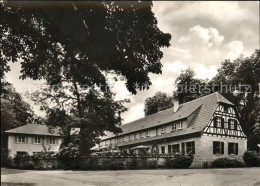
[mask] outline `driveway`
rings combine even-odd
[[[130,186],[139,185],[158,185],[162,186],[167,185],[176,185],[180,186],[193,185],[206,186],[217,185],[230,186],[228,185],[254,186],[260,186],[260,168],[241,168],[219,169],[187,169],[143,170],[131,170],[109,171],[65,171],[61,170],[49,171],[37,171],[23,170],[9,169],[1,168],[1,185],[15,186],[22,185],[26,186],[43,185],[70,185],[74,186],[79,185],[132,185]]]

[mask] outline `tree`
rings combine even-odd
[[[178,99],[180,103],[184,103],[198,98],[208,94],[210,93],[210,89],[206,89],[206,81],[205,81],[195,78],[195,72],[190,68],[189,68],[185,70],[177,77],[175,82],[177,89],[173,94],[174,94],[174,97]],[[202,88],[203,86],[203,90]]]
[[[91,142],[96,137],[91,135],[97,131],[88,130],[93,124],[93,120],[87,120],[86,116],[92,115],[90,108],[96,108],[95,114],[101,117],[97,119],[103,122],[108,119],[104,117],[109,115],[112,117],[116,115],[118,110],[112,106],[108,115],[99,112],[103,112],[104,110],[93,105],[85,105],[88,104],[93,104],[93,100],[100,104],[107,104],[105,108],[109,110],[107,105],[112,104],[112,96],[106,93],[105,87],[107,80],[105,73],[107,72],[115,76],[123,76],[126,80],[126,86],[130,92],[136,94],[136,89],[144,86],[142,85],[151,85],[149,73],[161,73],[161,65],[160,60],[164,54],[160,51],[160,47],[168,47],[171,36],[160,31],[157,25],[157,21],[152,10],[152,2],[65,2],[60,3],[55,2],[55,6],[49,7],[44,6],[32,8],[27,8],[27,2],[1,2],[2,8],[1,14],[2,19],[1,38],[2,43],[1,52],[1,60],[2,62],[1,73],[9,71],[8,62],[16,62],[21,59],[22,70],[21,78],[45,79],[52,90],[69,85],[73,87],[72,98],[75,108],[74,115],[79,118],[82,137]],[[114,131],[118,118],[114,117],[109,125],[109,130]],[[94,86],[103,93],[89,91],[89,88]],[[69,96],[66,92],[62,94],[62,100]],[[84,94],[78,90],[87,87]]]
[[[222,64],[217,75],[213,78],[212,82],[221,86],[216,90],[221,92],[224,96],[236,105],[242,127],[247,136],[249,137],[249,142],[254,142],[250,138],[260,139],[254,135],[259,135],[259,131],[258,133],[256,127],[260,122],[259,116],[260,110],[260,95],[259,91],[260,77],[260,50],[256,50],[251,56],[247,57],[241,57],[237,59],[232,62],[229,60],[225,60]],[[233,86],[231,91],[224,85]],[[254,145],[249,143],[248,146],[251,147],[257,147]],[[250,150],[256,150],[255,148]],[[258,143],[260,144],[260,140]]]
[[[41,118],[35,115],[29,104],[23,100],[22,96],[16,91],[12,84],[3,79],[1,83],[2,83],[1,102],[1,149],[4,153],[7,149],[7,136],[5,133],[5,131],[18,127],[25,125],[29,123],[40,124],[43,122]]]
[[[165,110],[169,108],[173,107],[173,98],[165,93],[159,92],[157,92],[154,96],[150,97],[145,100],[145,106],[144,113],[145,111],[145,116],[148,116],[156,113],[160,111]]]
[[[181,103],[193,100],[202,96],[209,94],[213,92],[219,92],[230,101],[235,104],[238,114],[243,130],[249,138],[248,147],[252,150],[259,150],[256,144],[260,144],[259,137],[259,132],[258,126],[260,122],[260,95],[259,91],[260,87],[260,50],[256,50],[251,56],[247,57],[242,56],[237,59],[233,61],[229,60],[224,60],[221,66],[218,70],[218,74],[211,80],[207,82],[194,78],[195,74],[193,70],[189,69],[183,71],[181,75],[176,79],[177,89],[174,93],[174,97],[178,97]]]

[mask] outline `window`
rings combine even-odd
[[[172,145],[172,153],[174,153],[175,154],[180,152],[180,145],[179,144],[176,144]]]
[[[108,144],[106,139],[105,142],[105,146],[109,145]]]
[[[28,155],[28,153],[24,151],[17,151],[17,156],[24,156]]]
[[[225,106],[223,106],[224,112],[228,113],[228,106],[223,105]]]
[[[183,142],[182,145],[182,153],[185,154],[195,154],[195,142],[193,141],[189,142]]]
[[[25,136],[18,136],[17,141],[17,143],[25,143],[26,141],[26,140]]]
[[[219,117],[215,117],[214,120],[214,127],[217,128],[224,128],[224,118]]]
[[[134,135],[134,139],[138,139],[136,132]]]
[[[49,144],[54,145],[56,144],[56,142],[55,138],[50,138],[49,140]]]
[[[237,155],[238,153],[238,143],[228,143],[228,154],[232,154]]]
[[[125,137],[123,135],[122,140],[124,143],[125,141]]]
[[[161,153],[164,154],[165,154],[165,146],[161,146]]]
[[[41,144],[41,138],[39,137],[35,137],[34,140],[34,144]]]
[[[224,142],[214,141],[213,142],[213,154],[224,154]]]
[[[172,131],[176,131],[177,129],[177,124],[175,123],[173,124],[172,125]]]
[[[140,132],[140,138],[143,138],[143,132]]]
[[[183,122],[182,121],[178,123],[178,128],[179,130],[183,129]]]
[[[237,130],[237,121],[233,119],[229,119],[228,122],[228,128],[232,130]]]
[[[146,132],[146,136],[149,137],[150,135],[150,130],[147,130]]]
[[[166,127],[164,126],[162,126],[162,130],[161,133],[165,133],[166,131]]]
[[[129,135],[129,141],[133,140],[132,139],[132,135],[130,133]]]

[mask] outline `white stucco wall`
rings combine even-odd
[[[17,151],[21,151],[26,152],[30,155],[33,155],[33,152],[40,152],[44,150],[43,145],[44,144],[47,150],[57,152],[62,142],[62,138],[61,137],[45,136],[27,135],[23,135],[21,136],[26,136],[28,140],[27,141],[26,143],[18,143],[16,140],[17,135],[11,134],[8,137],[8,147],[9,155],[10,157],[14,157],[17,153]],[[34,137],[41,137],[42,139],[41,144],[34,144]],[[55,138],[56,140],[56,144],[53,145],[48,143],[48,141],[46,141],[50,138]]]

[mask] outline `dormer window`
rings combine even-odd
[[[164,126],[162,126],[162,130],[161,133],[165,133],[166,131],[166,127]]]
[[[149,137],[150,135],[150,130],[147,130],[146,132],[146,136]]]
[[[177,125],[178,124],[174,123],[172,125],[172,131],[176,131],[177,129]]]
[[[178,123],[178,128],[179,130],[183,129],[183,122],[182,121]]]

